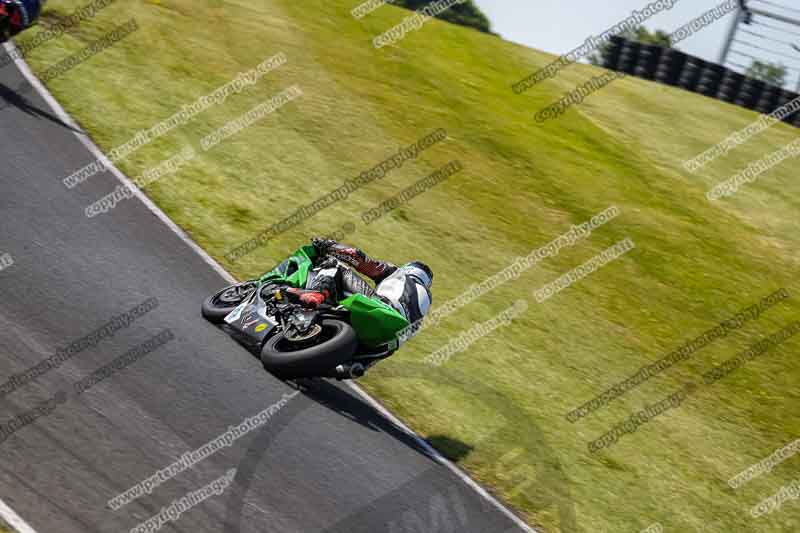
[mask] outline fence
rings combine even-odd
[[[777,108],[797,98],[798,94],[746,76],[725,67],[682,52],[678,50],[637,42],[616,36],[611,38],[609,45],[604,53],[604,67],[645,79],[681,88],[730,103],[765,114],[771,113]],[[800,128],[800,111],[783,119],[787,123]]]

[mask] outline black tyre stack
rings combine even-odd
[[[734,103],[748,109],[754,110],[756,105],[760,100],[766,84],[762,81],[747,77],[744,81],[736,98]]]
[[[628,40],[623,45],[620,54],[619,62],[617,70],[632,75],[635,73],[636,65],[638,58],[640,47],[640,43]]]
[[[782,90],[780,98],[778,103],[778,107],[786,106],[794,100],[798,98],[798,94],[792,91]],[[789,124],[793,124],[794,121],[797,120],[800,115],[800,109],[782,119],[785,123]],[[795,104],[791,107],[797,107],[797,104]]]
[[[777,107],[781,107],[786,105],[793,100],[798,96],[796,92],[791,91],[781,90],[781,95],[778,99],[778,103]],[[782,120],[788,124],[791,124],[794,119],[796,115],[800,114],[800,111],[795,111],[794,113],[783,118]]]
[[[662,51],[655,75],[655,80],[662,83],[674,86],[678,84],[680,76],[689,55],[672,48],[669,48]]]
[[[725,69],[725,72],[720,83],[719,90],[717,94],[717,98],[728,103],[734,103],[740,91],[746,76],[729,69]]]
[[[642,78],[682,88],[766,114],[774,112],[778,107],[786,104],[797,98],[797,94],[746,76],[721,66],[684,53],[672,48],[665,48],[654,45],[645,44],[615,36],[610,39],[603,53],[604,67]],[[786,123],[800,127],[800,110],[782,119]]]
[[[722,66],[714,63],[706,63],[699,80],[697,88],[697,92],[706,96],[712,97],[716,97],[722,79],[726,69]]]
[[[612,36],[607,46],[603,52],[603,66],[610,70],[618,70],[621,53],[623,46],[626,40],[617,36]]]
[[[800,111],[797,111],[792,115],[788,118],[786,120],[796,127],[800,128]]]
[[[681,88],[694,92],[696,92],[701,75],[707,64],[707,62],[697,57],[690,56],[688,57],[680,76],[678,84]]]
[[[661,56],[663,48],[657,45],[641,44],[640,47],[637,63],[634,73],[637,77],[649,80],[654,80],[656,72]]]
[[[779,98],[780,100],[781,89],[770,84],[766,84],[760,98],[756,104],[755,110],[763,114],[771,114],[778,106]]]

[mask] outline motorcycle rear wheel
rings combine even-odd
[[[267,340],[261,350],[261,360],[266,370],[283,379],[290,379],[306,377],[318,377],[326,375],[338,365],[350,362],[358,346],[357,336],[353,328],[347,323],[339,320],[327,319],[322,321],[322,329],[313,345],[292,343],[283,332],[277,334]]]

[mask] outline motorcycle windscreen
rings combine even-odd
[[[293,252],[295,253],[283,261],[272,270],[262,275],[258,282],[263,283],[269,282],[286,284],[293,287],[302,288],[306,286],[306,282],[310,271],[313,266],[313,259],[317,254],[314,246],[305,246]]]

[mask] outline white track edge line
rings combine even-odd
[[[351,381],[346,381],[347,385],[351,387],[361,398],[391,422],[408,434],[427,452],[439,463],[446,467],[462,481],[476,492],[526,533],[540,533],[532,528],[509,509],[495,498],[483,487],[460,468],[434,448],[424,439],[412,430],[365,391],[358,385]]]
[[[491,495],[488,491],[475,481],[392,414],[358,385],[350,381],[346,381],[347,385],[371,406],[391,422],[406,432],[439,463],[446,467],[463,482],[527,533],[539,533]],[[109,160],[88,136],[74,132],[76,136],[92,155],[102,162],[118,180],[132,189],[136,197],[140,199],[151,212],[163,222],[225,280],[232,284],[238,281],[204,250],[197,244],[179,227],[128,178]],[[17,59],[16,64],[22,74],[59,117],[64,122],[79,130],[81,129],[37,78],[23,59]],[[10,55],[16,48],[13,43],[7,42],[5,46]],[[37,533],[23,522],[28,529],[19,533]],[[22,520],[8,508],[18,520]]]
[[[4,521],[16,531],[16,533],[38,533],[26,522],[10,507],[0,499],[0,517]]]
[[[102,162],[121,183],[129,187],[144,204],[182,240],[219,274],[230,283],[236,283],[235,279],[201,248],[179,227],[168,217],[127,177],[110,161],[87,135],[75,132],[75,135],[96,159]],[[24,59],[17,59],[16,64],[22,74],[54,111],[62,121],[76,129],[82,131],[79,125],[73,120],[33,73]],[[17,49],[13,43],[9,42],[4,44],[9,53]]]

